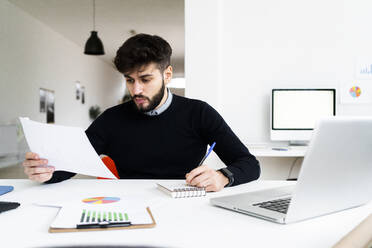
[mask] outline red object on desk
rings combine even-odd
[[[119,179],[119,177],[116,167],[115,163],[110,157],[106,156],[102,158],[103,163],[104,163],[109,170]],[[109,179],[111,178],[97,177],[97,179]]]

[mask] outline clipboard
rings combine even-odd
[[[95,231],[101,231],[114,230],[133,229],[148,228],[152,228],[156,226],[156,222],[153,216],[149,207],[147,207],[146,210],[150,217],[152,221],[152,223],[146,224],[134,224],[127,226],[117,227],[97,228],[78,229],[76,228],[54,228],[50,227],[49,229],[49,233],[57,233],[72,232],[76,232]]]

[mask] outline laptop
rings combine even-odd
[[[372,199],[372,117],[329,117],[320,120],[316,126],[302,165],[296,186],[288,186],[215,198],[210,199],[211,204],[217,206],[271,221],[284,224],[300,221],[359,206],[366,203]]]

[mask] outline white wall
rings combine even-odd
[[[270,142],[269,131],[269,98],[271,88],[290,87],[338,87],[344,80],[355,80],[355,61],[358,56],[371,55],[372,34],[368,31],[372,22],[372,2],[363,0],[331,0],[327,1],[285,0],[278,1],[274,0],[251,1],[229,0],[208,1],[185,0],[186,57],[185,62],[186,96],[205,100],[215,106],[244,143],[257,143]],[[288,161],[284,159],[261,159],[264,169],[264,177],[284,177],[284,170],[288,170]],[[372,105],[351,105],[337,104],[338,114],[345,115],[372,115]],[[271,167],[271,174],[265,172],[265,167]]]
[[[185,58],[186,96],[207,101],[213,107],[218,108],[219,102],[219,93],[221,80],[220,67],[222,62],[220,48],[220,19],[219,0],[202,0],[204,1],[185,0]]]
[[[18,116],[27,116],[34,120],[45,122],[46,118],[45,113],[39,113],[39,87],[55,91],[55,123],[86,128],[90,123],[88,112],[89,107],[96,104],[100,106],[102,110],[110,106],[116,105],[123,95],[125,87],[123,77],[110,65],[93,56],[83,55],[83,47],[78,46],[36,19],[32,17],[7,1],[1,0],[0,5],[0,123],[14,123]],[[75,81],[80,81],[85,88],[85,105],[75,99]]]

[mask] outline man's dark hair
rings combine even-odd
[[[170,58],[172,53],[172,49],[168,42],[162,38],[158,36],[154,35],[142,34],[138,34],[125,41],[123,45],[118,49],[114,62],[115,66],[121,73],[126,74],[130,73],[136,69],[142,66],[147,65],[151,63],[156,63],[160,72],[167,68],[170,64]]]

